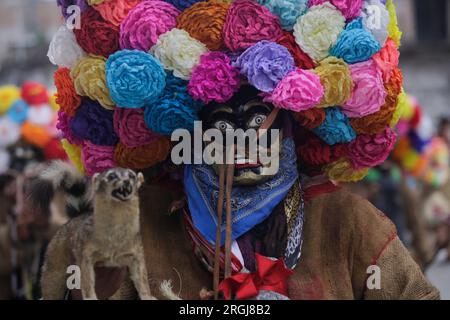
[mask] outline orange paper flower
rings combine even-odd
[[[392,70],[389,80],[385,85],[385,88],[388,94],[389,95],[393,95],[397,96],[401,93],[403,82],[403,76],[402,72],[400,68],[397,67]]]
[[[324,121],[326,117],[326,113],[324,109],[320,108],[313,108],[304,111],[293,113],[294,118],[301,126],[311,130],[312,129],[316,128],[321,125]]]
[[[354,130],[359,134],[374,134],[383,132],[390,123],[393,117],[398,101],[398,96],[394,95],[388,95],[385,103],[378,112],[362,118],[357,118],[351,119],[351,124]]]
[[[127,147],[121,143],[116,146],[115,153],[115,160],[118,165],[122,167],[134,169],[145,169],[157,164],[165,160],[169,154],[170,150],[170,141],[167,137],[163,137],[155,141],[150,144],[144,146],[132,148]]]
[[[188,32],[190,36],[203,43],[209,49],[215,51],[220,50],[223,45],[223,40],[222,31],[225,21],[229,5],[227,4],[216,1],[209,1],[207,2],[198,2],[182,12],[177,19],[177,28],[182,29]]]
[[[21,129],[21,133],[23,138],[29,143],[33,145],[42,149],[46,147],[49,142],[51,141],[51,137],[49,133],[42,127],[38,125],[33,124],[29,122],[25,122]]]
[[[127,16],[130,10],[134,8],[138,4],[142,1],[140,0],[110,0],[96,5],[92,7],[99,12],[104,19],[109,22],[116,26],[120,26],[120,25]]]
[[[67,68],[59,68],[54,74],[54,82],[57,89],[56,102],[66,114],[72,117],[75,115],[76,109],[80,106],[81,102],[81,97],[76,93],[74,85],[72,80],[70,76],[70,70]]]

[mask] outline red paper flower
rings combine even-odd
[[[63,148],[61,143],[59,139],[55,138],[54,138],[47,144],[44,150],[44,154],[46,159],[49,160],[59,160],[57,159],[63,160],[67,159],[67,156],[65,151]]]
[[[347,152],[347,144],[342,144],[331,146],[327,144],[319,138],[315,137],[309,137],[305,143],[298,146],[297,151],[298,156],[306,163],[313,166],[322,166],[328,164],[337,160],[345,156]]]
[[[284,31],[281,37],[278,38],[276,42],[281,45],[287,48],[293,57],[297,67],[303,69],[312,69],[316,67],[315,63],[313,61],[297,44],[294,37],[291,32]]]
[[[73,30],[77,41],[84,51],[91,54],[106,57],[106,58],[111,54],[119,50],[119,28],[111,23],[104,20],[99,12],[91,8],[90,9],[81,14],[81,28]]]
[[[22,87],[21,95],[23,100],[24,100],[30,105],[36,105],[49,103],[49,96],[47,88],[43,85],[39,83],[29,81],[31,82],[25,82]]]

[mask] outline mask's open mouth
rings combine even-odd
[[[235,171],[234,176],[237,177],[242,176],[249,173],[253,173],[258,175],[262,172],[261,171],[262,164],[258,161],[255,162],[242,156],[236,155],[235,160]]]
[[[130,199],[133,191],[132,186],[127,186],[125,185],[112,191],[112,196],[117,199],[121,201],[126,201]]]

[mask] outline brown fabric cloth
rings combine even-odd
[[[395,227],[389,219],[364,199],[345,190],[340,191],[319,197],[307,204],[305,215],[303,255],[298,268],[289,285],[289,291],[291,299],[410,299],[439,298],[439,293],[425,278],[417,264],[413,260],[398,238]],[[372,265],[377,265],[381,272],[381,290],[367,290],[366,282],[368,277],[367,268]]]
[[[330,194],[322,195],[307,203],[305,210],[304,240],[302,257],[288,285],[290,299],[439,299],[439,292],[426,279],[396,235],[396,229],[390,220],[365,200],[344,189]],[[168,216],[166,212],[170,203],[177,195],[155,187],[149,187],[143,192],[142,205],[142,230],[148,270],[152,293],[158,296],[158,286],[162,280],[170,279],[174,285],[174,292],[179,294],[184,299],[199,299],[199,293],[202,288],[211,289],[212,277],[202,266],[192,252],[183,227],[181,217],[177,215]],[[367,268],[375,263],[381,269],[381,290],[370,290],[365,286],[368,277]],[[132,298],[130,295],[121,298]]]

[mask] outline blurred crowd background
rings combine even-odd
[[[403,32],[401,51],[401,67],[404,74],[404,86],[407,93],[416,98],[423,114],[432,120],[431,127],[435,135],[440,134],[445,142],[450,143],[450,122],[445,121],[450,118],[450,0],[395,0],[400,28]],[[450,299],[450,219],[443,225],[426,226],[424,219],[425,202],[431,199],[428,209],[432,211],[436,208],[447,210],[446,214],[450,217],[450,183],[432,189],[408,179],[402,179],[398,171],[393,170],[392,163],[388,162],[385,166],[374,172],[363,183],[352,187],[384,211],[389,211],[389,216],[396,223],[402,238],[421,264],[431,282],[439,288],[444,299]],[[49,88],[49,92],[53,92],[53,72],[57,69],[48,61],[47,54],[48,46],[52,37],[62,22],[60,11],[55,4],[56,0],[0,0],[0,86],[7,85],[22,86],[25,81],[36,81]],[[31,281],[38,276],[33,273],[36,268],[30,268],[28,272],[18,269],[13,271],[16,290],[13,294],[15,298],[32,298],[34,293],[28,292],[26,279],[21,279],[25,273],[31,274]],[[33,265],[42,253],[42,247],[38,247],[32,246],[25,246],[31,257],[39,256],[30,260]],[[439,188],[448,203],[441,206],[442,199],[435,200],[435,190]],[[10,282],[9,276],[0,275],[0,299],[5,297],[2,292],[4,281]],[[11,195],[16,199],[18,188],[15,184]],[[4,259],[2,249],[0,243],[0,260]],[[416,120],[411,113],[409,120]],[[57,218],[59,224],[65,220]]]

